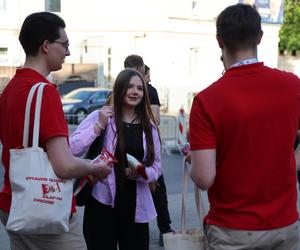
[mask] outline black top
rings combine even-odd
[[[152,84],[147,84],[148,96],[149,96],[150,104],[151,105],[159,105],[159,106],[161,105],[159,99],[158,94],[156,88],[151,85]]]
[[[128,166],[127,159],[121,156],[118,145],[115,152],[115,156],[119,163],[114,165],[115,169],[116,177],[116,193],[115,206],[118,211],[119,216],[124,220],[135,221],[136,199],[136,180],[129,180],[125,178],[125,170]],[[133,156],[141,162],[143,161],[144,154],[143,143],[142,124],[134,124],[123,122],[123,126],[125,147],[126,152]]]

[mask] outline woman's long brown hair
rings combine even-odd
[[[125,148],[123,125],[122,127],[123,119],[123,108],[124,104],[123,101],[127,91],[128,87],[130,81],[133,76],[138,76],[141,80],[143,84],[144,95],[141,101],[137,106],[135,110],[137,116],[136,118],[141,122],[142,128],[145,134],[147,146],[146,158],[144,164],[147,166],[151,166],[153,163],[155,158],[154,143],[152,133],[152,126],[156,126],[153,114],[151,110],[150,103],[148,95],[147,87],[141,74],[137,71],[133,69],[125,69],[119,73],[115,81],[113,92],[113,100],[115,116],[116,127],[117,133],[117,141],[122,158],[126,156],[126,152]]]

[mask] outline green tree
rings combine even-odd
[[[280,30],[280,37],[279,50],[282,52],[287,51],[292,53],[292,55],[296,55],[296,51],[300,51],[300,0],[285,0],[284,16],[284,20]]]

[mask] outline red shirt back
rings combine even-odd
[[[7,212],[10,210],[11,198],[11,189],[8,176],[9,170],[9,149],[14,148],[22,147],[25,107],[27,98],[30,88],[35,84],[39,82],[49,83],[49,81],[37,72],[31,69],[25,68],[23,69],[18,69],[15,75],[5,88],[0,98],[0,139],[3,146],[2,161],[5,168],[4,183],[4,187],[0,194],[0,209]],[[39,145],[44,148],[46,140],[52,137],[59,136],[63,136],[68,137],[68,128],[65,120],[61,102],[58,92],[55,85],[49,84],[44,89],[42,101],[40,126]],[[30,142],[32,139],[33,125],[33,119],[34,109],[32,108],[30,116]],[[35,105],[35,98],[34,96],[32,107],[36,106]]]
[[[295,75],[266,67],[261,62],[229,69],[217,82],[201,92],[195,97],[190,116],[190,141],[192,150],[215,149],[217,153],[215,182],[208,192],[210,204],[210,211],[206,219],[209,224],[213,224],[223,227],[244,230],[266,230],[286,226],[296,221],[298,217],[295,162],[293,150],[297,129],[299,128],[300,108],[300,80]]]

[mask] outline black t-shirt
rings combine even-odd
[[[151,105],[156,105],[160,106],[161,105],[159,99],[158,94],[156,88],[151,85],[152,84],[147,84],[148,96],[149,96],[150,104]]]
[[[116,187],[115,208],[119,217],[123,221],[134,222],[135,218],[136,210],[136,180],[130,180],[125,178],[125,168],[128,167],[127,160],[122,157],[120,153],[119,147],[117,145],[115,152],[115,157],[120,162],[114,165],[115,169]],[[144,155],[143,140],[143,132],[141,124],[134,124],[123,122],[124,141],[126,153],[129,153],[141,162],[143,162]]]

